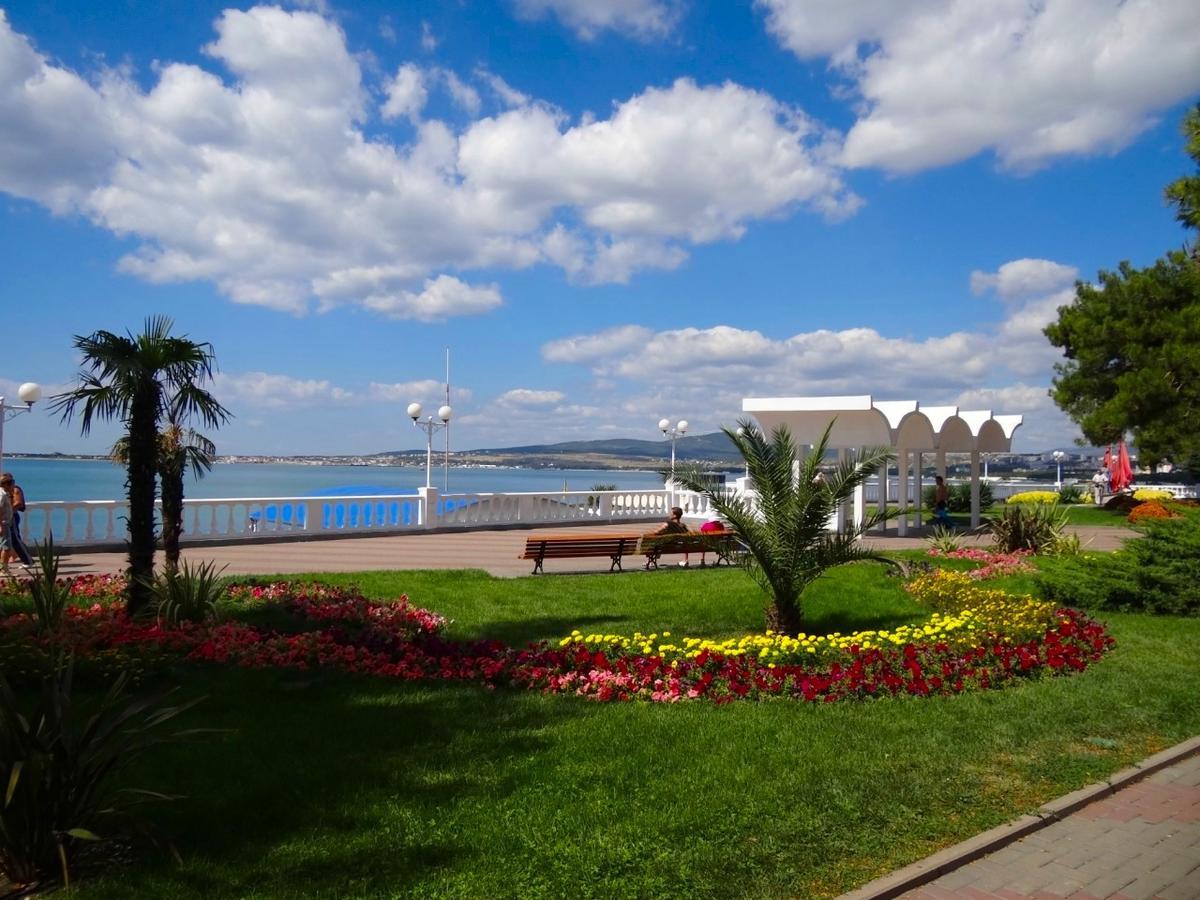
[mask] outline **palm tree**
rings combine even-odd
[[[794,636],[802,631],[804,618],[801,602],[803,591],[828,569],[852,561],[885,558],[857,540],[864,532],[886,518],[887,512],[870,512],[862,523],[848,525],[840,531],[827,531],[830,518],[866,479],[894,457],[889,447],[868,448],[854,459],[840,462],[833,474],[818,476],[833,425],[831,421],[820,441],[802,461],[787,426],[776,427],[769,440],[748,420],[742,420],[737,431],[722,429],[741,453],[758,496],[753,506],[744,498],[715,487],[696,465],[677,470],[675,480],[690,490],[703,494],[719,515],[729,523],[747,549],[742,564],[772,600],[766,611],[768,629]]]
[[[185,473],[190,469],[197,479],[211,471],[216,450],[215,444],[202,434],[173,422],[169,422],[160,432],[156,466],[159,482],[161,502],[162,540],[164,555],[164,568],[171,573],[178,571],[183,516],[184,482]],[[123,465],[128,464],[128,438],[122,437],[117,440],[110,453],[111,459]]]
[[[105,331],[74,337],[73,346],[82,354],[83,366],[76,389],[52,397],[51,409],[60,412],[65,423],[79,413],[82,434],[88,434],[94,420],[119,420],[125,425],[128,444],[127,464],[129,575],[128,614],[134,615],[150,603],[155,546],[154,518],[155,478],[159,455],[161,421],[179,422],[197,419],[212,428],[229,419],[229,414],[201,384],[211,379],[215,362],[212,345],[169,334],[174,324],[165,315],[147,319],[142,334],[121,336]]]

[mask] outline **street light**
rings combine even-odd
[[[41,398],[42,392],[40,385],[31,382],[21,384],[18,390],[18,396],[23,405],[10,405],[6,403],[4,397],[0,395],[0,469],[3,469],[3,437],[4,423],[9,419],[23,412],[31,411],[33,404]]]
[[[1056,489],[1061,490],[1062,486],[1062,461],[1066,455],[1064,451],[1059,450],[1055,450],[1052,455],[1057,465],[1057,474]]]
[[[438,422],[431,414],[425,421],[421,421],[422,407],[420,403],[414,402],[407,407],[407,413],[415,425],[427,434],[426,490],[432,488],[431,476],[432,466],[432,442],[433,434],[439,429],[448,427],[453,412],[449,405],[443,405],[437,410]]]
[[[674,503],[675,481],[676,440],[687,432],[688,424],[687,420],[681,420],[673,427],[669,419],[663,418],[658,422],[658,426],[662,433],[670,438],[671,446],[671,502]]]

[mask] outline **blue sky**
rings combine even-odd
[[[261,5],[0,1],[0,297],[8,330],[0,360],[0,392],[31,379],[61,391],[77,372],[72,335],[138,329],[148,315],[172,316],[177,332],[214,344],[220,371],[213,392],[237,417],[215,435],[220,453],[364,453],[423,445],[403,411],[410,400],[439,405],[445,348],[451,348],[455,448],[620,436],[656,438],[659,418],[687,418],[696,433],[734,422],[744,396],[860,394],[1025,414],[1017,449],[1067,447],[1078,433],[1046,397],[1056,355],[1039,331],[1082,280],[1125,259],[1143,266],[1186,239],[1162,200],[1162,186],[1190,169],[1177,126],[1200,92],[1200,6],[1189,0],[927,0],[921,3],[815,0],[709,3],[685,0],[522,0]],[[85,439],[42,407],[6,427],[6,451],[103,453],[116,431],[103,427]]]

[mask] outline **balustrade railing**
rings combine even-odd
[[[487,493],[363,496],[185,499],[182,543],[218,540],[273,540],[284,534],[345,534],[398,533],[436,528],[467,528],[522,524],[535,525],[590,522],[600,524],[664,519],[671,502],[667,490],[606,491],[602,492]],[[120,544],[126,540],[127,501],[50,501],[29,503],[22,521],[22,532],[27,541],[43,541],[51,535],[58,546]]]

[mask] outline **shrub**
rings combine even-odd
[[[1200,616],[1200,511],[1186,510],[1175,519],[1147,519],[1142,524],[1143,536],[1127,542],[1123,550],[1112,554],[1093,554],[1044,568],[1038,580],[1039,590],[1043,596],[1064,604],[1116,610],[1134,610],[1173,615]]]
[[[1029,504],[1058,504],[1060,496],[1059,492],[1053,491],[1025,491],[1012,495],[1006,499],[1006,504],[1010,505]]]
[[[170,691],[161,691],[138,699],[126,695],[127,678],[120,675],[96,709],[84,713],[75,708],[72,696],[72,668],[68,664],[43,680],[40,698],[30,712],[23,711],[6,679],[0,673],[0,783],[6,787],[0,810],[0,874],[20,886],[60,879],[65,887],[85,845],[90,845],[102,856],[113,836],[147,828],[134,813],[136,806],[151,799],[170,799],[162,794],[114,788],[114,776],[149,748],[166,740],[158,736],[158,727],[198,701],[171,708],[161,705]]]
[[[949,512],[961,513],[970,511],[970,483],[957,483],[949,486],[949,494],[947,504]],[[985,509],[994,504],[994,496],[991,485],[987,482],[980,482],[980,503],[981,509]],[[923,492],[923,505],[929,509],[933,509],[935,505],[935,486],[927,486]]]
[[[1169,501],[1174,499],[1173,493],[1167,490],[1151,488],[1138,488],[1133,493],[1134,499],[1140,501]]]
[[[1057,503],[1032,502],[1006,505],[1000,514],[988,520],[986,526],[992,535],[995,548],[1001,552],[1011,553],[1020,550],[1028,550],[1036,553],[1045,550],[1051,550],[1055,542],[1061,539],[1066,526],[1066,514],[1059,511]]]
[[[201,623],[214,616],[217,602],[225,596],[226,584],[219,574],[225,569],[217,570],[215,563],[207,562],[192,567],[185,561],[179,570],[165,572],[154,580],[152,588],[158,620],[175,626],[183,622]]]
[[[1064,486],[1058,493],[1058,502],[1065,504],[1077,504],[1084,501],[1084,495],[1080,488],[1074,485]]]

